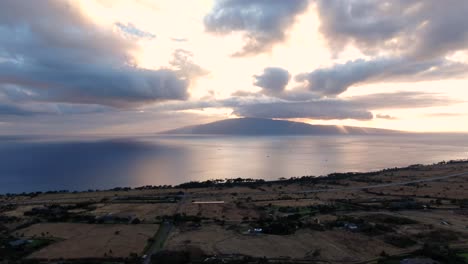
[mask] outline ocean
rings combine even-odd
[[[380,135],[364,136],[346,135],[338,136],[189,136],[81,137],[0,137],[0,193],[13,193],[56,190],[81,191],[91,189],[108,189],[116,187],[134,187],[146,185],[174,185],[188,181],[231,178],[259,178],[269,180],[309,175],[320,176],[335,172],[361,172],[419,164],[429,164],[446,160],[468,158],[468,136],[461,134],[408,134],[387,136]]]

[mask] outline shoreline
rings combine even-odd
[[[176,185],[148,185],[133,187],[115,187],[107,189],[91,189],[79,191],[77,190],[53,190],[29,192],[7,193],[0,193],[0,197],[28,196],[33,197],[42,194],[65,194],[67,193],[74,194],[100,192],[113,192],[137,190],[155,190],[205,188],[208,187],[238,187],[259,184],[270,184],[293,183],[304,181],[314,181],[314,182],[335,180],[340,179],[344,179],[355,176],[371,176],[386,172],[392,172],[410,169],[447,164],[468,163],[468,159],[455,159],[429,164],[415,164],[402,167],[395,167],[372,171],[364,172],[336,172],[325,175],[317,176],[304,176],[285,178],[281,178],[277,180],[270,180],[247,178],[212,179],[203,181],[195,181],[183,182]],[[417,182],[409,182],[405,184],[411,184]]]

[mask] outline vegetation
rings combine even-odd
[[[453,231],[447,230],[436,230],[425,233],[422,233],[415,236],[418,238],[430,244],[437,243],[442,243],[444,244],[458,240],[458,234]]]
[[[406,236],[393,235],[389,235],[384,237],[384,241],[387,243],[400,248],[407,248],[416,245],[417,243],[416,241]]]
[[[463,256],[458,255],[458,253],[456,250],[452,249],[447,245],[442,243],[426,243],[423,247],[418,253],[426,257],[428,257],[438,261],[442,263],[459,264],[466,264],[465,260]]]
[[[42,239],[23,240],[19,240],[13,237],[10,236],[6,237],[0,237],[0,256],[5,260],[16,260],[21,259],[26,256],[33,252],[50,244],[54,241],[53,240],[40,238]],[[19,242],[16,244],[14,243]]]
[[[241,186],[245,186],[249,187],[259,185],[265,183],[265,180],[261,179],[241,178],[236,178],[232,179],[219,179],[203,181],[193,181],[185,183],[175,186],[175,188],[189,189],[194,188],[199,188],[220,187],[228,187]]]

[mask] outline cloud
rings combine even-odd
[[[139,29],[133,24],[129,22],[126,24],[119,22],[118,22],[114,24],[123,32],[127,35],[138,38],[148,39],[152,39],[156,38],[156,35],[152,33],[144,31]]]
[[[5,117],[18,116],[24,117],[46,115],[69,115],[91,113],[100,113],[116,111],[116,109],[107,106],[91,104],[56,103],[51,103],[36,101],[32,100],[30,95],[12,92],[15,90],[6,88],[7,93],[3,93],[0,88],[0,119],[4,119]]]
[[[205,16],[204,21],[205,27],[208,32],[224,35],[234,32],[242,32],[246,43],[242,50],[233,55],[240,56],[253,55],[271,50],[274,45],[285,40],[287,35],[287,30],[295,23],[295,17],[303,12],[308,8],[309,0],[290,0],[286,1],[282,0],[218,0],[209,14]]]
[[[248,91],[238,90],[231,94],[231,96],[238,97],[239,97],[258,96],[258,93]]]
[[[0,117],[5,116],[30,116],[35,114],[37,112],[33,111],[30,111],[26,109],[24,109],[16,105],[12,104],[2,103],[0,101]]]
[[[356,85],[383,82],[390,82],[425,81],[459,77],[465,76],[468,71],[468,65],[444,59],[438,59],[426,61],[416,61],[403,58],[375,58],[377,59],[366,60],[360,59],[341,64],[336,64],[328,68],[317,69],[309,73],[303,73],[295,76],[295,80],[303,83],[305,87],[312,91],[325,96],[334,96],[343,93],[350,87]]]
[[[178,100],[187,98],[186,89],[188,84],[179,78],[172,70],[160,70],[156,71],[140,69],[125,66],[117,69],[102,67],[98,65],[80,66],[74,65],[63,71],[46,68],[39,68],[34,65],[20,65],[3,62],[0,66],[0,82],[18,85],[32,94],[30,99],[39,101],[75,103],[80,104],[98,104],[116,107],[129,107],[162,100]]]
[[[345,119],[368,120],[372,119],[371,112],[355,103],[337,99],[329,100],[322,99],[304,102],[290,102],[257,94],[257,96],[241,97],[233,97],[221,100],[174,102],[161,104],[151,109],[154,111],[174,111],[197,110],[202,110],[206,108],[229,108],[233,109],[233,114],[245,117],[272,118],[307,118],[327,120],[334,119]]]
[[[175,72],[179,74],[178,75],[187,80],[194,80],[202,76],[208,75],[210,72],[203,68],[199,65],[193,62],[193,53],[189,51],[182,49],[176,49],[173,53],[173,59],[169,63],[175,68]]]
[[[178,38],[172,37],[171,40],[175,42],[186,42],[189,40],[186,38]]]
[[[426,114],[423,116],[430,117],[458,117],[465,116],[468,114],[464,113],[428,113],[430,114]]]
[[[466,77],[468,70],[468,64],[457,62],[446,58],[458,51],[466,52],[468,43],[468,28],[464,26],[468,23],[468,2],[453,0],[446,1],[428,0],[423,1],[413,0],[378,1],[374,0],[317,0],[317,10],[321,23],[320,30],[328,42],[331,51],[337,55],[348,46],[354,46],[368,56],[366,60],[360,59],[315,70],[295,76],[296,80],[312,91],[323,96],[335,96],[344,92],[350,87],[365,84],[385,82],[412,82]]]
[[[401,0],[387,1],[365,0],[317,0],[318,13],[321,21],[320,29],[324,36],[329,42],[331,50],[340,52],[349,44],[356,46],[366,54],[371,55],[381,52],[386,52],[394,55],[398,54],[401,56],[422,59],[431,59],[440,57],[457,50],[465,50],[468,43],[468,28],[464,25],[468,24],[468,2],[456,0],[441,1],[437,0]]]
[[[269,118],[307,118],[324,120],[339,119],[369,120],[373,118],[373,114],[365,109],[357,107],[344,101],[332,100],[319,100],[321,101],[301,102],[275,102],[271,103],[249,104],[237,107],[235,107],[233,113],[240,116],[246,117]]]
[[[182,79],[173,71],[164,69],[158,70],[140,69],[135,66],[131,54],[137,48],[132,42],[109,29],[102,28],[92,23],[79,13],[78,8],[65,1],[43,1],[32,9],[29,2],[9,0],[3,2],[0,11],[0,50],[0,89],[6,85],[13,85],[24,91],[33,100],[60,103],[95,104],[117,107],[137,106],[147,103],[168,100],[182,100],[188,97],[187,90],[188,82]]]
[[[377,113],[376,118],[381,119],[393,120],[397,119],[397,118],[390,115],[382,114],[378,114]]]
[[[284,69],[276,67],[269,67],[265,68],[262,74],[253,76],[255,80],[254,85],[262,88],[263,92],[266,94],[275,94],[283,92],[291,77],[288,71]]]
[[[353,96],[346,99],[350,102],[372,110],[385,109],[398,109],[419,108],[443,106],[446,106],[459,103],[463,103],[464,101],[452,98],[436,93],[432,93],[409,91],[397,91],[399,92],[385,93],[378,93],[359,96]]]
[[[404,91],[388,93],[381,93],[341,98],[329,99],[310,96],[309,94],[300,92],[296,95],[296,91],[287,91],[281,95],[281,99],[266,99],[258,100],[245,99],[239,103],[229,105],[234,109],[234,113],[240,116],[250,117],[273,118],[307,118],[327,120],[332,119],[344,119],[369,120],[373,118],[371,111],[387,109],[397,109],[420,108],[439,106],[444,106],[464,102],[459,100],[453,99],[436,93],[414,92]],[[302,101],[284,100],[288,98],[300,99],[301,97],[306,98],[306,101]],[[386,118],[382,115],[378,115],[377,118]]]
[[[380,93],[365,95],[330,99],[314,96],[310,93],[303,92],[295,90],[285,90],[278,97],[274,96],[268,96],[262,93],[245,93],[241,91],[226,99],[218,100],[212,100],[214,99],[164,103],[150,108],[154,111],[171,111],[202,110],[206,108],[232,108],[235,115],[246,117],[273,118],[309,118],[319,120],[344,119],[365,120],[369,120],[373,119],[372,111],[378,110],[397,109],[420,108],[439,106],[444,106],[464,102],[435,93],[401,91],[389,93]],[[386,118],[382,114],[376,118]],[[301,98],[306,99],[301,101]]]

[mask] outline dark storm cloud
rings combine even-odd
[[[175,72],[168,70],[151,70],[139,69],[134,66],[130,53],[136,49],[133,43],[110,30],[100,28],[86,19],[69,1],[41,1],[41,5],[33,5],[28,1],[14,1],[7,0],[2,2],[0,12],[0,86],[13,85],[27,92],[30,100],[64,103],[97,104],[119,107],[127,107],[156,101],[185,99],[187,95],[187,81],[180,79]]]
[[[423,61],[415,61],[402,58],[378,58],[371,60],[366,60],[360,59],[342,64],[336,64],[329,68],[324,68],[315,70],[309,73],[300,74],[295,77],[296,81],[301,82],[310,90],[319,94],[330,96],[337,95],[344,92],[351,86],[359,84],[365,84],[383,82],[390,82],[423,81],[443,79],[456,77],[465,76],[468,71],[468,65],[443,59],[439,59]]]
[[[255,80],[254,85],[262,88],[263,92],[266,94],[274,94],[281,93],[285,88],[289,82],[291,76],[287,70],[281,68],[275,67],[269,67],[265,68],[262,74],[253,76]]]
[[[443,1],[435,0],[398,0],[390,1],[368,0],[317,0],[318,12],[321,22],[321,31],[329,43],[332,50],[339,52],[348,44],[353,44],[367,54],[375,54],[382,50],[402,54],[407,57],[412,57],[420,59],[436,58],[456,50],[466,49],[468,41],[468,15],[468,1],[452,0]]]
[[[152,33],[144,31],[136,27],[134,24],[130,23],[125,24],[120,22],[115,23],[115,24],[119,29],[125,33],[130,36],[139,38],[152,39],[156,38],[156,35]]]
[[[243,32],[246,43],[242,50],[236,53],[237,56],[253,55],[259,53],[271,50],[273,45],[286,39],[287,31],[294,23],[296,16],[306,10],[309,2],[308,0],[290,0],[286,1],[282,0],[218,0],[212,10],[204,19],[205,28],[209,32],[220,34],[227,34],[238,31]]]

